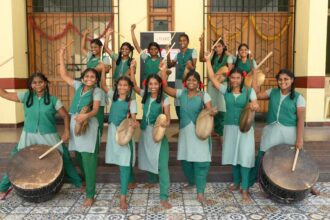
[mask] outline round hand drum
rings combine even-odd
[[[319,170],[317,165],[311,157],[303,151],[300,151],[296,166],[295,171],[292,171],[292,167],[295,154],[295,147],[290,145],[278,145],[269,149],[265,154],[262,161],[262,165],[260,177],[260,184],[265,192],[269,194],[271,198],[279,202],[286,203],[291,203],[299,201],[305,198],[311,191],[313,185],[317,182],[319,175]]]
[[[39,156],[47,151],[51,147],[46,145],[32,145],[19,151],[9,162],[7,172],[10,180],[18,195],[31,202],[42,202],[51,199],[60,189],[63,183],[64,175],[62,155],[57,150],[53,151],[44,158],[39,161]]]

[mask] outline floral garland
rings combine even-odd
[[[289,16],[287,21],[285,25],[281,30],[280,32],[274,35],[270,36],[268,36],[261,32],[261,31],[256,25],[255,19],[253,15],[250,15],[249,18],[257,34],[264,40],[268,41],[272,41],[276,40],[282,36],[287,30],[290,24],[291,24],[292,18],[293,17]],[[243,24],[240,32],[231,34],[229,34],[228,41],[230,41],[238,37],[247,26],[248,24],[248,19],[246,19]],[[218,31],[216,25],[213,25],[211,21],[211,16],[208,16],[209,23],[213,32],[217,35],[217,37],[221,35],[217,33],[219,32]]]
[[[59,33],[55,35],[49,35],[40,28],[36,23],[33,16],[30,15],[28,18],[29,23],[34,30],[42,37],[47,39],[48,40],[53,41],[58,40],[64,37],[71,28],[76,34],[77,34],[81,37],[83,37],[83,35],[76,26],[74,26],[70,20],[65,26],[63,30]],[[111,16],[105,29],[102,33],[98,38],[99,39],[105,36],[105,35],[107,31],[111,26],[113,21],[114,16]],[[87,38],[88,41],[90,41],[93,39],[91,38]]]

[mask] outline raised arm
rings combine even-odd
[[[111,29],[110,27],[106,33],[105,41],[104,45],[104,49],[110,56],[114,53],[113,52],[108,46],[108,42],[110,41],[110,36],[112,35],[113,31],[112,27]]]
[[[99,62],[99,64],[98,64],[101,68],[102,69],[101,74],[101,79],[100,86],[103,91],[107,94],[109,90],[108,86],[106,84],[106,77],[105,66],[103,62]]]
[[[130,66],[130,75],[129,73],[130,78],[133,83],[134,87],[133,86],[134,91],[138,94],[141,94],[141,89],[138,85],[136,81],[135,75],[136,73],[136,61],[134,60],[132,60]]]
[[[176,94],[177,90],[168,86],[167,83],[167,80],[168,76],[166,72],[167,68],[166,69],[166,64],[164,62],[160,62],[160,67],[159,67],[161,74],[162,79],[165,83],[163,85],[164,92],[168,94],[169,96],[176,97]]]
[[[297,126],[296,139],[296,143],[295,145],[297,149],[302,149],[303,145],[303,141],[304,127],[305,109],[305,107],[298,107],[297,110]]]
[[[86,47],[86,40],[87,36],[90,32],[89,28],[88,30],[87,28],[83,33],[83,35],[81,43],[81,49],[82,53],[86,56],[88,52],[88,49]]]
[[[137,25],[133,24],[131,26],[131,33],[132,39],[134,46],[138,52],[140,54],[142,50],[136,38],[134,30],[135,30],[136,26]]]
[[[0,97],[1,97],[8,100],[17,102],[21,102],[19,100],[16,92],[8,92],[5,90],[1,88],[0,89]]]
[[[65,47],[62,47],[59,52],[60,71],[60,75],[63,80],[68,84],[71,86],[73,86],[74,79],[68,75],[65,67],[65,63],[64,59],[65,51],[66,51]]]
[[[206,61],[204,55],[204,32],[203,32],[199,39],[200,43],[200,46],[199,59],[200,62],[204,62]]]
[[[168,53],[166,58],[167,64],[167,68],[171,68],[175,66],[177,61],[175,60],[172,61],[170,57],[170,51],[169,53],[167,52],[171,49],[170,48],[167,44],[166,48],[166,52]]]
[[[205,57],[207,68],[208,78],[212,81],[213,85],[216,89],[220,90],[221,84],[215,77],[215,73],[214,72],[211,64],[211,60],[210,60],[213,54],[214,53],[207,53],[206,52]]]
[[[63,134],[61,138],[64,142],[65,141],[69,140],[70,136],[70,124],[69,120],[70,122],[69,116],[65,108],[63,107],[61,107],[57,112],[63,120],[64,122],[64,130]]]

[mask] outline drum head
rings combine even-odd
[[[46,145],[32,145],[21,150],[9,161],[8,168],[8,176],[12,184],[19,188],[24,189],[38,189],[49,185],[54,182],[61,172],[63,167],[63,161],[61,156],[58,150],[54,150],[44,158],[40,160],[38,157],[47,151],[51,147]]]
[[[240,131],[243,133],[248,132],[250,129],[253,123],[255,116],[255,111],[252,111],[249,106],[250,105],[246,105],[246,106],[242,111],[240,117]]]
[[[119,145],[126,146],[130,141],[131,140],[134,133],[134,129],[130,124],[132,123],[132,119],[131,118],[127,118],[123,120],[117,128],[116,133],[116,137],[115,135],[116,141]]]
[[[198,138],[204,140],[208,138],[211,134],[213,129],[213,122],[214,124],[213,116],[210,115],[210,110],[206,109],[203,109],[199,114],[197,118],[196,123],[195,132]]]
[[[295,154],[295,147],[291,145],[278,145],[269,149],[265,154],[263,160],[263,169],[268,178],[275,184],[280,187],[287,190],[296,191],[306,190],[310,188],[315,184],[318,179],[319,175],[319,170],[317,165],[311,157],[303,151],[300,151],[296,166],[295,171],[291,172]]]
[[[153,139],[156,143],[160,142],[163,138],[165,134],[166,128],[161,126],[163,124],[167,121],[167,118],[165,114],[160,114],[157,118],[153,128]]]

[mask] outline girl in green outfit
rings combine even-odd
[[[267,123],[262,132],[260,147],[255,166],[251,173],[251,180],[250,185],[252,185],[257,179],[259,165],[265,152],[272,147],[281,144],[295,145],[296,149],[302,149],[303,145],[304,122],[306,102],[303,96],[295,90],[295,78],[294,73],[287,69],[281,69],[277,75],[276,78],[278,84],[278,88],[272,88],[262,92],[257,85],[255,80],[253,80],[252,85],[257,92],[258,99],[265,100],[269,100],[269,103],[267,115]],[[311,193],[315,195],[319,195],[319,191],[314,188],[313,187]]]
[[[105,72],[109,72],[111,66],[110,65],[110,61],[109,57],[104,55],[104,52],[101,56],[102,47],[103,45],[100,39],[95,38],[90,41],[90,52],[86,47],[86,39],[88,34],[90,33],[90,32],[88,28],[83,34],[83,36],[81,44],[81,50],[84,55],[87,56],[87,68],[94,68],[100,75],[104,64]],[[106,103],[105,100],[105,94],[103,93],[97,117],[99,121],[100,130],[101,138],[103,133],[104,115],[104,111]],[[109,43],[105,40],[105,44]],[[101,66],[100,61],[102,61],[102,65]]]
[[[212,106],[216,107],[218,109],[218,113],[215,115],[214,120],[214,131],[220,136],[222,144],[223,142],[223,135],[224,121],[224,117],[226,110],[225,102],[224,97],[213,85],[211,81],[208,82],[207,90],[210,95],[212,99]],[[211,62],[214,73],[218,73],[217,72],[221,67],[225,66],[230,65],[232,61],[231,60],[233,59],[229,59],[227,58],[231,55],[227,52],[227,48],[223,40],[220,40],[215,46],[214,50],[214,54],[211,59]],[[204,57],[204,33],[200,38],[200,54],[199,56],[200,62],[206,62],[205,58]],[[221,84],[227,85],[227,81],[226,80]]]
[[[50,95],[48,86],[49,82],[47,78],[41,73],[33,73],[28,80],[28,91],[24,92],[8,92],[0,88],[0,96],[8,100],[17,102],[24,103],[24,116],[25,114],[24,127],[19,142],[11,152],[10,157],[13,157],[20,150],[30,145],[41,144],[52,146],[59,142],[60,138],[56,130],[56,112],[64,119],[64,132],[61,138],[63,141],[67,141],[70,137],[69,126],[69,116],[62,103],[57,97]],[[81,188],[82,184],[81,179],[75,169],[67,148],[63,145],[58,149],[62,152],[63,162],[66,178],[76,186]],[[0,184],[0,198],[2,198],[11,185],[7,175],[5,174]]]
[[[142,51],[142,50],[136,38],[134,31],[136,27],[135,23],[131,27],[131,32],[133,43],[139,54],[144,63],[144,71],[142,75],[141,73],[141,81],[145,80],[149,75],[158,73],[159,71],[159,67],[160,63],[162,60],[161,54],[161,50],[159,44],[155,42],[150,42],[148,46],[148,49]]]
[[[112,101],[110,110],[108,123],[109,123],[107,140],[106,149],[105,162],[109,164],[115,164],[119,166],[120,172],[120,180],[121,186],[120,195],[121,193],[120,202],[120,208],[125,210],[129,207],[126,200],[129,187],[129,183],[134,183],[135,181],[133,172],[133,168],[135,163],[135,142],[133,138],[131,140],[127,145],[123,146],[116,142],[116,132],[118,127],[123,120],[130,117],[134,120],[132,125],[134,128],[138,127],[138,123],[136,120],[137,107],[135,99],[132,99],[132,90],[133,84],[130,79],[126,76],[120,76],[115,83],[115,90],[108,88],[105,81],[105,74],[102,74],[101,87],[105,92],[107,94],[107,98]]]
[[[132,62],[131,67],[131,72],[130,77],[134,84],[134,91],[142,97],[143,111],[143,116],[140,128],[142,132],[139,143],[138,152],[138,163],[139,169],[148,171],[149,181],[153,175],[157,181],[157,174],[159,174],[160,194],[161,205],[167,209],[172,207],[168,200],[168,193],[170,181],[168,165],[169,155],[169,144],[166,136],[158,143],[153,140],[153,132],[152,134],[154,124],[158,116],[163,113],[166,115],[167,119],[166,123],[160,126],[168,127],[170,123],[170,106],[168,97],[163,94],[162,80],[159,75],[155,74],[149,75],[145,81],[145,90],[142,90],[137,84],[135,78],[135,62]]]
[[[247,74],[257,67],[257,65],[255,60],[252,58],[251,57],[249,48],[247,44],[243,43],[239,45],[236,57],[231,56],[229,59],[229,63],[232,63],[236,65],[234,66],[242,71],[245,71]],[[232,67],[233,66],[229,65],[230,69],[232,69]]]
[[[215,78],[210,58],[211,58],[212,54],[206,55],[208,75],[214,86],[224,95],[226,104],[226,112],[224,120],[224,142],[222,152],[222,164],[232,164],[234,183],[230,185],[229,190],[237,190],[241,185],[243,201],[247,202],[250,200],[248,193],[250,168],[254,167],[255,151],[254,131],[253,126],[247,133],[241,133],[239,129],[239,120],[241,112],[248,103],[252,111],[258,110],[258,105],[255,93],[253,89],[244,87],[244,78],[246,73],[236,68],[232,69],[229,74],[229,85],[225,86],[219,83]]]
[[[99,123],[96,117],[99,110],[100,103],[102,98],[102,93],[101,89],[97,87],[100,79],[98,73],[95,69],[89,68],[82,72],[80,79],[81,81],[74,80],[66,72],[64,60],[65,48],[62,48],[59,53],[60,67],[60,74],[62,79],[69,85],[75,89],[75,94],[72,101],[69,112],[71,116],[70,127],[70,133],[69,150],[75,151],[77,160],[86,182],[86,198],[84,202],[84,206],[92,206],[95,194],[96,174],[100,137]],[[88,126],[86,132],[79,136],[75,135],[75,127],[76,123],[81,123],[88,120]],[[81,113],[82,108],[88,106],[90,111],[86,113]]]
[[[170,58],[170,52],[168,55],[166,59],[167,59],[167,67],[170,68],[174,67],[178,62],[178,70],[176,74],[175,88],[178,89],[182,89],[183,87],[183,81],[186,81],[183,78],[184,72],[186,68],[189,72],[191,70],[195,70],[196,66],[197,58],[197,51],[194,49],[188,48],[189,42],[189,38],[187,34],[180,34],[179,39],[180,51],[172,61]],[[176,109],[176,113],[179,119],[180,119],[180,103],[179,99],[176,99],[175,102]]]
[[[113,74],[113,82],[115,82],[120,77],[129,73],[129,69],[131,62],[133,59],[133,54],[134,48],[130,43],[126,42],[125,42],[121,45],[119,54],[117,54],[110,49],[107,44],[105,45],[104,46],[104,50],[109,54],[113,61],[115,61],[116,65],[115,70]],[[105,42],[109,42],[109,38],[113,31],[112,29],[109,29],[106,34]]]
[[[187,73],[186,88],[182,89],[176,89],[169,87],[165,82],[164,87],[164,91],[169,95],[178,98],[181,104],[180,113],[180,124],[177,159],[181,161],[182,168],[185,175],[188,180],[188,186],[194,186],[196,183],[197,191],[197,200],[203,204],[210,204],[211,202],[205,199],[204,195],[211,158],[211,139],[202,140],[197,137],[195,133],[195,126],[198,115],[205,108],[210,109],[210,114],[213,115],[216,113],[212,108],[210,95],[201,91],[202,86],[199,74],[193,70]],[[167,80],[166,70],[166,66],[161,63],[161,71],[163,80]]]

